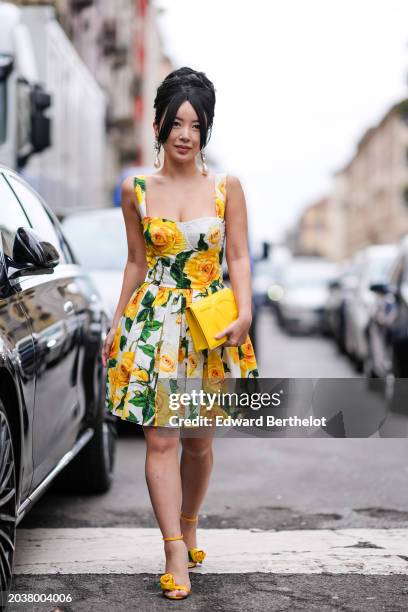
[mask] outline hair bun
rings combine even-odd
[[[176,81],[181,84],[190,85],[196,87],[200,87],[214,92],[215,90],[213,85],[204,72],[197,71],[187,66],[183,66],[167,75],[164,81],[168,82],[171,81],[173,82]]]

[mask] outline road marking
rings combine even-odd
[[[318,574],[324,572],[374,574],[408,574],[408,529],[363,529],[338,529],[272,531],[235,529],[198,529],[198,546],[204,549],[208,555],[198,573],[246,573],[253,572]],[[36,528],[17,530],[17,543],[14,567],[14,574],[29,574],[158,573],[164,572],[164,555],[161,534],[158,528]]]

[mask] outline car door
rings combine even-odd
[[[34,468],[33,487],[42,481],[59,460],[72,446],[76,439],[80,422],[84,415],[79,399],[79,385],[81,334],[75,305],[81,300],[75,277],[76,266],[72,264],[71,256],[42,200],[19,176],[13,173],[5,173],[6,179],[26,213],[32,229],[44,240],[50,242],[59,251],[60,261],[50,274],[28,275],[17,279],[16,291],[24,291],[28,313],[32,329],[36,353],[36,384],[33,429],[33,456]]]
[[[16,457],[19,456],[17,463],[20,467],[21,480],[20,491],[22,500],[27,496],[31,485],[33,473],[32,446],[32,427],[34,411],[35,383],[35,354],[33,338],[26,307],[27,294],[24,290],[14,291],[7,281],[7,264],[12,257],[14,238],[19,227],[28,225],[28,221],[22,208],[0,172],[0,341],[0,393],[8,415],[17,432],[20,432],[21,450],[16,447]],[[16,395],[20,397],[17,405],[15,399]]]

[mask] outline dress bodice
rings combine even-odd
[[[146,247],[146,256],[148,268],[145,280],[166,287],[185,289],[203,289],[222,286],[223,282],[222,264],[224,251],[225,235],[226,174],[216,173],[215,178],[214,193],[215,197],[214,206],[215,216],[201,217],[187,221],[176,221],[162,217],[148,216],[146,210],[146,186],[145,175],[138,175],[134,177],[134,185]]]

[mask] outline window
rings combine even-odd
[[[4,253],[12,260],[12,253],[13,245],[17,229],[20,227],[30,227],[29,222],[17,199],[4,178],[3,174],[0,174],[0,200],[1,204],[0,229]]]
[[[15,176],[7,174],[7,179],[25,211],[35,232],[45,241],[49,242],[56,248],[60,255],[60,263],[72,263],[72,259],[71,254],[62,234],[57,220],[54,220],[49,212],[35,192]]]

